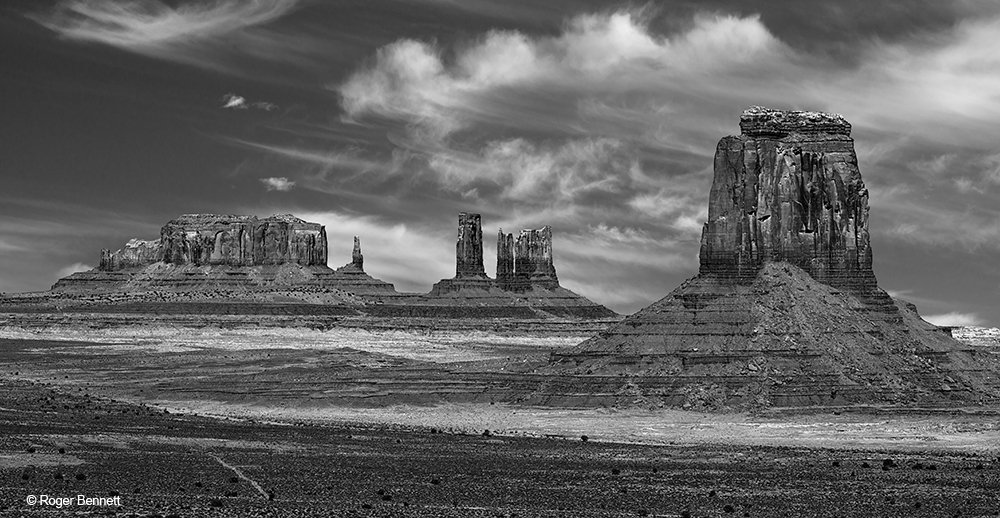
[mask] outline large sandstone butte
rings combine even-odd
[[[873,271],[868,222],[868,193],[861,177],[848,122],[840,116],[813,112],[779,111],[755,107],[743,112],[740,135],[722,138],[716,151],[708,220],[703,230],[700,273],[660,300],[570,350],[554,354],[548,372],[574,375],[550,386],[544,400],[594,404],[635,403],[703,408],[880,404],[939,405],[996,403],[1000,394],[999,368],[992,356],[955,341],[946,331],[922,321],[912,305],[892,300],[878,285]]]

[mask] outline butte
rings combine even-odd
[[[540,400],[554,403],[671,406],[708,409],[778,407],[883,405],[918,407],[972,406],[997,403],[1000,392],[996,359],[952,338],[949,332],[921,320],[914,305],[895,300],[879,287],[872,266],[873,251],[870,242],[868,192],[859,169],[849,122],[837,114],[751,108],[742,113],[739,135],[722,138],[716,149],[708,218],[702,233],[699,273],[661,299],[570,350],[554,353],[544,371],[567,375]]]

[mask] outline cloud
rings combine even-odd
[[[77,262],[59,269],[56,273],[57,278],[63,278],[78,272],[82,272],[91,270],[95,267],[86,264]]]
[[[432,44],[405,38],[378,50],[371,64],[354,73],[338,88],[347,117],[356,118],[371,114],[410,121],[415,128],[441,138],[476,121],[496,122],[504,110],[514,110],[509,119],[525,120],[518,116],[532,106],[517,106],[514,91],[529,89],[541,92],[556,90],[572,97],[577,93],[615,94],[658,91],[662,94],[710,72],[737,77],[757,73],[746,62],[766,63],[781,58],[786,49],[763,25],[758,17],[697,16],[688,30],[669,37],[654,35],[648,28],[648,15],[641,11],[619,11],[614,13],[581,15],[571,19],[559,36],[531,37],[516,31],[490,31],[471,45],[456,50],[454,60],[446,60],[443,51]]]
[[[100,43],[138,54],[215,69],[228,66],[218,52],[219,42],[234,41],[246,44],[244,51],[253,52],[258,46],[276,43],[260,35],[241,37],[246,29],[266,24],[287,14],[299,5],[299,0],[210,0],[198,2],[169,3],[158,0],[101,1],[97,0],[62,0],[49,11],[30,14],[29,18],[69,40]]]
[[[264,101],[257,101],[248,103],[245,97],[237,95],[233,93],[227,93],[222,98],[223,103],[221,107],[224,109],[230,109],[245,110],[252,107],[253,108],[265,111],[272,111],[278,108],[276,104]]]
[[[266,187],[268,191],[277,191],[286,192],[291,190],[295,186],[296,182],[292,181],[285,177],[269,177],[259,179]]]
[[[976,313],[969,313],[951,312],[949,313],[939,314],[924,316],[923,319],[933,324],[940,326],[974,326],[983,324],[982,320]]]
[[[30,250],[23,246],[15,244],[3,239],[0,239],[0,254],[8,253],[13,252],[20,252]]]
[[[223,103],[222,108],[227,109],[247,109],[247,105],[246,100],[244,97],[236,95],[232,93],[227,93],[222,97]]]

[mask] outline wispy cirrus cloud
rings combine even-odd
[[[226,59],[230,49],[225,45],[238,46],[245,43],[245,52],[259,54],[259,47],[279,47],[279,38],[261,38],[260,34],[244,36],[243,32],[273,21],[289,13],[299,5],[299,0],[213,0],[198,2],[167,3],[160,0],[128,0],[119,2],[106,0],[62,0],[49,10],[31,13],[28,17],[66,39],[104,44],[130,52],[207,68],[233,71]]]
[[[265,186],[268,191],[273,191],[286,192],[291,190],[295,186],[296,182],[290,180],[286,177],[268,177],[259,179]]]
[[[278,108],[276,104],[265,101],[260,101],[248,102],[245,97],[231,93],[227,93],[222,98],[222,103],[221,108],[225,109],[242,110],[253,108],[268,111],[272,111]]]

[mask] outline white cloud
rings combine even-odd
[[[622,142],[612,139],[579,139],[556,144],[537,144],[522,138],[487,142],[479,152],[463,153],[439,149],[430,158],[429,167],[440,174],[442,183],[463,190],[468,186],[480,182],[491,182],[500,189],[499,197],[517,200],[522,203],[552,203],[565,202],[592,191],[617,192],[626,178],[633,162]]]
[[[57,278],[63,278],[73,274],[74,273],[92,270],[94,267],[86,264],[77,262],[62,268],[57,271],[56,274]]]
[[[607,14],[582,15],[570,20],[560,36],[530,37],[515,31],[490,31],[474,44],[456,51],[456,58],[446,64],[439,48],[427,43],[405,39],[379,49],[372,64],[355,73],[339,87],[346,114],[354,119],[369,114],[406,120],[438,138],[468,126],[471,122],[503,116],[498,111],[512,107],[491,97],[506,88],[532,88],[541,91],[555,86],[562,91],[613,94],[634,91],[669,91],[689,81],[702,80],[708,70],[725,76],[756,72],[748,62],[771,62],[787,52],[783,45],[770,34],[757,17],[703,16],[695,18],[689,30],[670,37],[656,36],[649,30],[643,12],[623,11]]]
[[[232,93],[227,93],[222,97],[223,103],[222,108],[227,109],[247,109],[247,104],[245,98]]]
[[[280,191],[284,192],[289,191],[294,187],[296,182],[292,181],[285,177],[269,177],[260,179],[260,180],[266,187],[268,191]]]
[[[950,312],[950,313],[939,314],[924,316],[923,319],[933,324],[940,326],[972,326],[981,325],[983,322],[977,314],[973,313]]]
[[[100,43],[120,48],[130,52],[217,69],[225,64],[216,57],[206,54],[206,49],[219,39],[239,34],[244,29],[265,24],[285,15],[298,5],[299,0],[210,0],[195,2],[168,3],[160,0],[99,1],[95,0],[62,0],[48,12],[31,14],[30,18],[67,39]],[[247,46],[256,46],[253,40],[246,40]]]
[[[222,98],[223,103],[221,107],[224,109],[232,109],[245,110],[251,108],[259,109],[265,111],[273,111],[279,107],[275,104],[270,102],[262,101],[248,102],[246,98],[232,93],[227,93]]]

